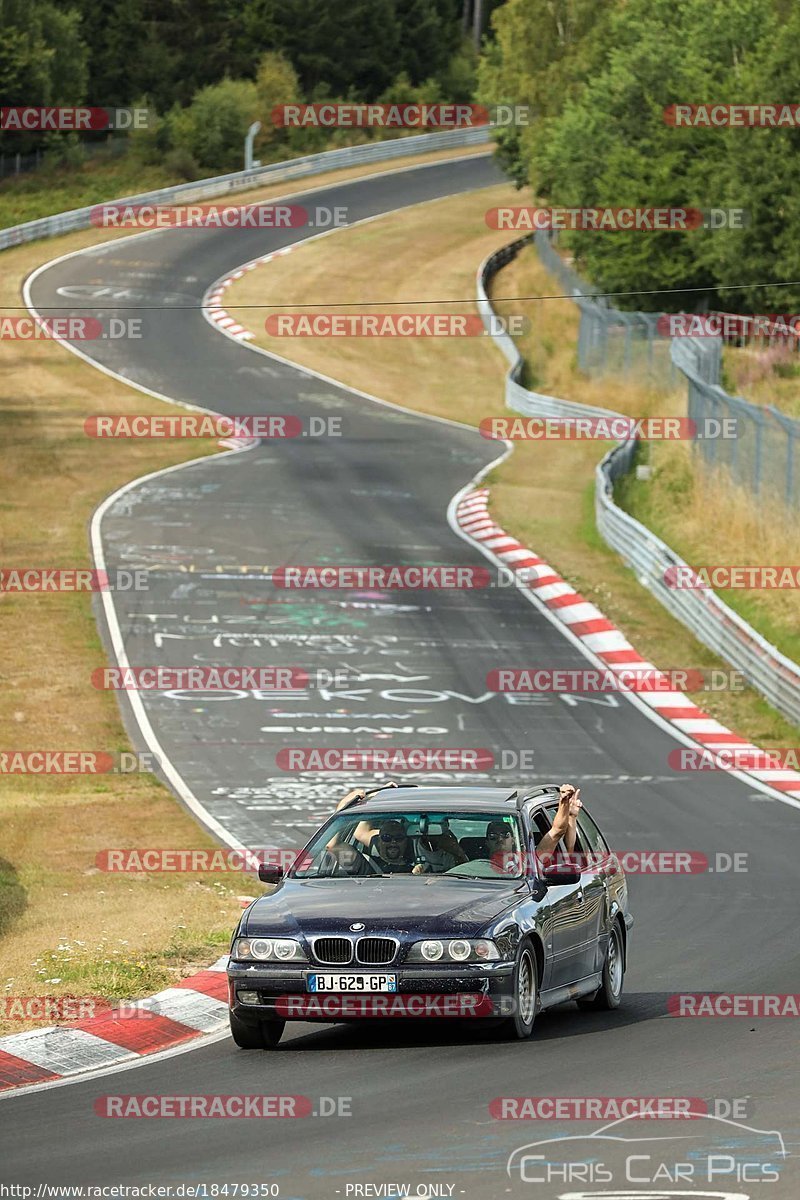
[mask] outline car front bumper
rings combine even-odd
[[[394,974],[397,980],[397,992],[314,993],[308,990],[307,975],[329,969],[306,964],[295,967],[280,965],[266,967],[262,964],[231,963],[228,970],[230,1008],[236,1017],[248,1023],[272,1019],[334,1022],[392,1017],[419,1018],[439,1017],[452,1018],[484,1017],[493,1018],[507,1016],[512,990],[514,965],[511,961],[432,968],[428,965],[389,967],[358,972],[362,974]],[[242,1002],[241,992],[256,994],[259,1002]]]

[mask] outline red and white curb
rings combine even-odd
[[[124,1016],[113,1011],[43,1029],[36,1029],[0,1038],[0,1091],[50,1082],[90,1071],[130,1063],[144,1056],[164,1051],[205,1035],[219,1032],[224,1028],[228,1013],[226,964],[229,958],[225,955],[208,968],[152,996],[125,1006]]]
[[[204,298],[203,307],[212,321],[230,336],[242,341],[252,340],[256,335],[239,323],[225,310],[222,303],[225,291],[235,282],[243,277],[246,273],[275,258],[290,253],[293,247],[289,246],[243,264],[232,274],[217,281],[213,290]]]
[[[653,664],[643,659],[619,629],[592,603],[584,598],[548,564],[499,527],[488,514],[489,488],[482,487],[467,493],[456,506],[455,517],[460,530],[500,560],[575,637],[612,672],[634,668],[653,675],[654,683],[667,679]],[[719,750],[758,751],[756,746],[733,732],[703,711],[682,692],[637,690],[635,696],[684,735],[711,752]],[[782,793],[800,799],[800,772],[788,769],[748,769],[744,773]]]
[[[230,275],[219,280],[213,285],[213,289],[204,298],[202,307],[204,313],[217,327],[236,340],[243,341],[252,340],[256,335],[236,321],[222,305],[224,293],[233,283],[241,278],[248,272],[257,268],[260,264],[269,261],[277,255],[289,253],[290,247],[247,262]],[[257,444],[258,438],[233,437],[220,440],[220,446],[232,449],[247,449]]]

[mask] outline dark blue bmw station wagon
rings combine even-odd
[[[276,1047],[287,1019],[330,1022],[395,1016],[418,1017],[447,1016],[488,1018],[504,1036],[528,1038],[538,1011],[574,999],[582,1007],[613,1009],[620,1005],[632,923],[623,870],[588,811],[579,809],[574,847],[545,857],[536,849],[552,827],[560,799],[557,785],[511,791],[507,788],[409,785],[377,789],[342,806],[317,832],[285,875],[279,867],[260,866],[259,878],[277,887],[245,909],[233,937],[228,969],[231,1033],[242,1049]]]

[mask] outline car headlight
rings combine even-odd
[[[231,957],[235,960],[260,961],[266,962],[271,961],[287,962],[294,961],[308,961],[307,956],[300,943],[296,939],[281,938],[245,937],[235,939]]]
[[[460,938],[451,940],[437,939],[430,939],[413,943],[405,960],[410,963],[433,962],[481,962],[496,961],[501,958],[500,952],[493,941],[486,939],[467,939]]]

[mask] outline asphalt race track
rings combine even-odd
[[[107,566],[149,568],[150,591],[117,596],[117,614],[131,664],[288,665],[341,672],[339,689],[317,679],[306,695],[141,695],[162,751],[211,818],[248,846],[299,846],[356,775],[300,777],[275,765],[284,747],[450,746],[533,753],[533,768],[489,772],[496,782],[574,781],[615,848],[747,853],[747,872],[631,877],[631,901],[636,918],[622,1010],[588,1015],[570,1004],[541,1017],[530,1043],[500,1043],[467,1026],[390,1024],[391,1029],[289,1025],[277,1053],[242,1052],[226,1039],[121,1073],[8,1099],[0,1107],[3,1181],[67,1184],[275,1183],[287,1197],[379,1196],[366,1185],[409,1184],[412,1194],[495,1197],[727,1195],[781,1200],[799,1195],[796,1022],[788,1019],[678,1019],[667,1015],[667,998],[677,992],[800,993],[796,903],[789,889],[800,851],[800,812],[724,774],[673,773],[666,762],[676,739],[623,698],[542,695],[525,704],[486,692],[486,671],[507,665],[586,666],[586,659],[517,589],[352,593],[278,590],[263,569],[286,563],[486,563],[446,522],[447,505],[498,450],[472,431],[382,406],[225,338],[205,321],[198,304],[211,283],[249,259],[303,239],[309,231],[170,231],[115,242],[56,263],[33,280],[35,309],[134,315],[143,319],[142,339],[83,343],[82,350],[125,378],[169,397],[230,414],[268,413],[341,419],[342,435],[272,440],[247,451],[201,462],[133,487],[111,504],[101,523]],[[643,1142],[575,1142],[583,1174],[564,1166],[568,1151],[505,1166],[518,1147],[558,1135],[589,1135],[605,1122],[496,1121],[488,1109],[493,1097],[522,1096],[695,1097],[737,1121],[644,1122],[609,1132]],[[309,1096],[319,1113],[321,1097],[348,1097],[351,1114],[279,1120],[115,1120],[96,1117],[92,1103],[105,1094],[265,1093]],[[348,205],[351,220],[498,182],[497,170],[487,158],[473,158],[340,184],[313,195],[313,205]],[[700,1165],[709,1149],[718,1155],[712,1179]],[[147,748],[129,710],[128,725],[137,748]],[[781,1131],[789,1158],[776,1157],[774,1135]]]

